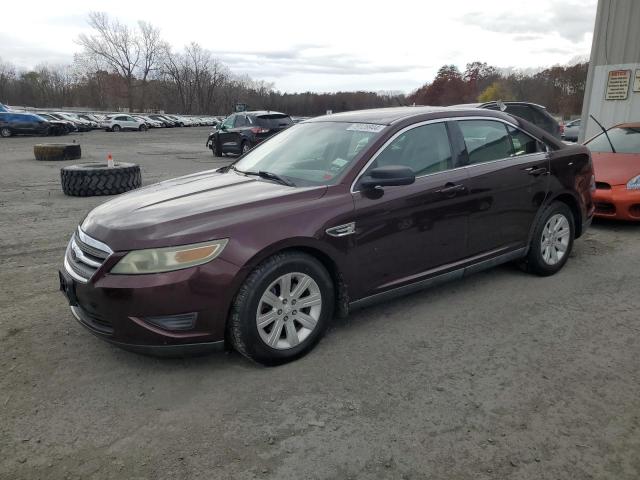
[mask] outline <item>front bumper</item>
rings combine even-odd
[[[234,265],[221,259],[217,259],[207,264],[192,268],[159,274],[139,275],[113,275],[103,272],[102,268],[108,269],[113,262],[106,261],[87,283],[82,283],[73,278],[66,269],[60,272],[60,288],[69,302],[73,316],[86,328],[100,338],[128,350],[165,356],[194,354],[219,349],[224,345],[226,319],[232,302],[240,269]],[[158,325],[157,318],[194,314],[193,325],[186,329],[165,329]]]
[[[612,186],[610,189],[597,189],[593,196],[593,201],[596,207],[595,216],[601,218],[606,218],[631,221],[640,221],[640,190],[628,190],[625,185]]]

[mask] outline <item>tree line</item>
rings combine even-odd
[[[162,37],[158,28],[142,21],[132,28],[103,13],[93,12],[87,17],[92,33],[80,35],[77,42],[82,49],[70,65],[42,65],[29,70],[22,70],[0,59],[0,102],[15,105],[45,108],[77,107],[98,110],[160,111],[185,114],[226,114],[232,111],[236,103],[245,103],[251,108],[283,111],[293,115],[310,116],[323,114],[328,110],[335,112],[367,108],[407,105],[449,105],[494,100],[525,100],[545,105],[552,113],[568,116],[580,113],[586,80],[587,63],[570,66],[555,66],[530,75],[514,72],[504,72],[483,62],[471,62],[462,73],[455,64],[441,67],[433,81],[425,84],[407,96],[397,92],[375,92],[367,91],[324,93],[283,93],[275,89],[273,84],[234,73],[210,51],[193,42],[180,51],[175,51]]]
[[[545,106],[549,111],[566,118],[581,113],[588,68],[588,63],[579,63],[569,66],[554,66],[530,75],[518,72],[504,72],[483,62],[468,63],[463,73],[454,65],[445,65],[441,67],[433,81],[425,84],[407,97],[409,102],[422,105],[450,105],[498,100],[515,100],[532,102]]]

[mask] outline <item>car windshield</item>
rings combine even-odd
[[[359,153],[361,153],[385,127],[381,125],[328,122],[314,122],[297,124],[283,131],[251,150],[234,165],[234,169],[243,172],[269,172],[290,179],[297,185],[331,185],[347,169]]]
[[[640,153],[640,127],[614,127],[607,131],[609,138],[617,153]],[[585,144],[592,152],[599,152],[608,153],[612,152],[611,146],[607,137],[603,132]]]

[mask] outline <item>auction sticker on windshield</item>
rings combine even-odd
[[[385,128],[385,125],[371,124],[357,123],[353,123],[345,130],[349,131],[368,132],[377,133],[381,131]]]

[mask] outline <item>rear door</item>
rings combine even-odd
[[[466,150],[470,208],[468,250],[469,256],[487,253],[501,249],[510,250],[526,245],[530,229],[538,211],[545,199],[548,191],[549,157],[543,144],[525,132],[506,123],[493,119],[456,120],[457,133],[464,141]]]
[[[467,214],[466,187],[467,173],[464,168],[457,168],[457,155],[451,145],[447,124],[443,121],[413,126],[401,131],[377,153],[363,175],[379,166],[399,165],[412,167],[417,177],[413,185],[387,187],[378,195],[359,189],[357,181],[354,187],[355,220],[355,237],[356,247],[351,258],[354,262],[353,269],[359,273],[359,281],[354,283],[354,295],[360,298],[405,285],[430,276],[436,268],[465,258],[467,241]]]

